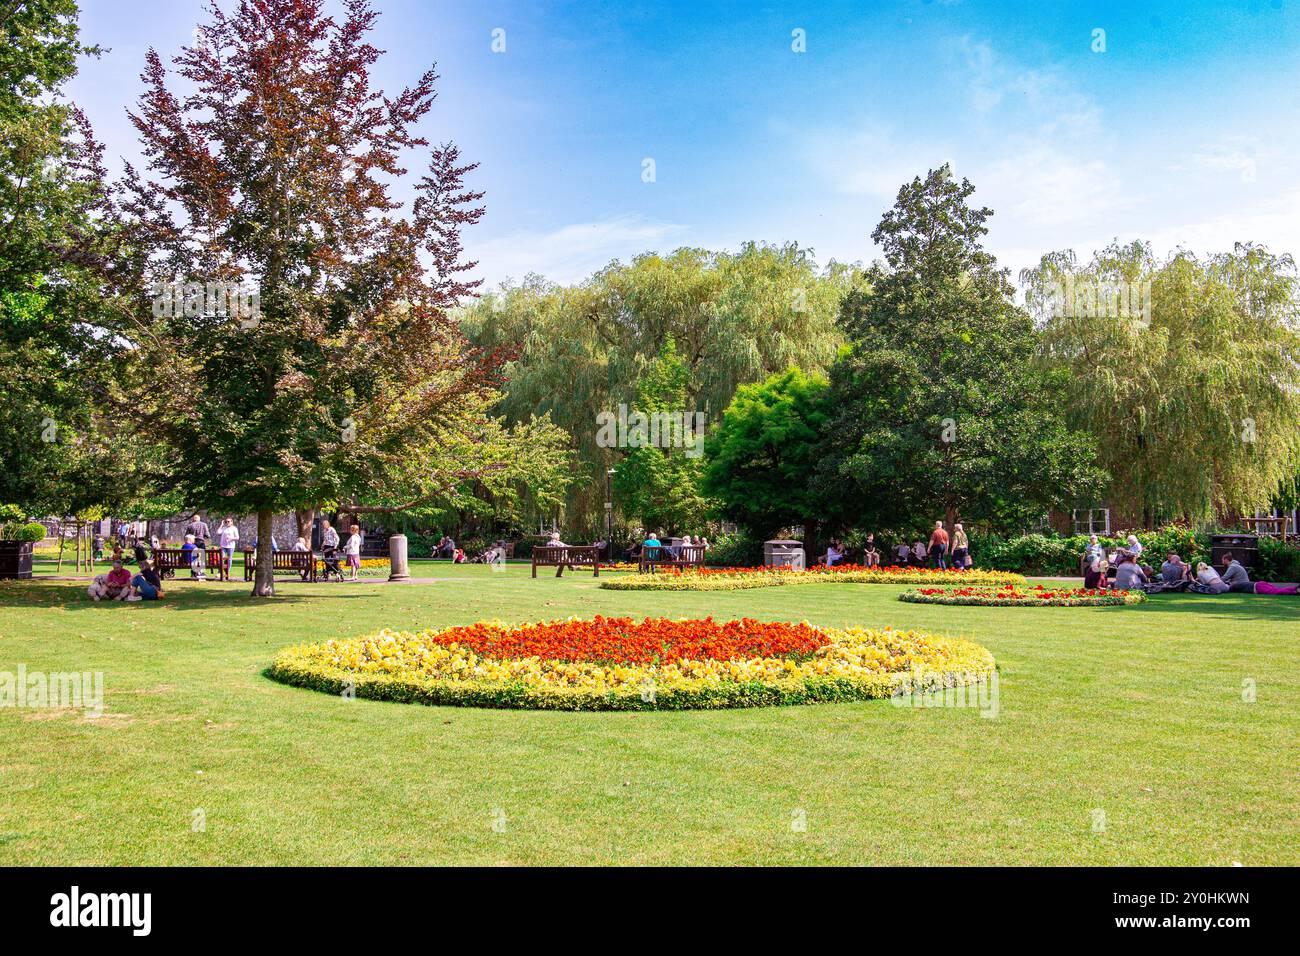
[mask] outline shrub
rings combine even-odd
[[[46,529],[42,524],[35,522],[24,523],[19,521],[11,521],[3,526],[0,530],[0,539],[27,542],[41,542],[47,535]]]
[[[1076,535],[1065,537],[1031,534],[1008,538],[994,536],[976,537],[972,543],[972,553],[977,566],[1018,572],[1028,575],[1073,576],[1080,574],[1080,560],[1089,542],[1089,535]],[[1171,525],[1155,531],[1133,531],[1144,548],[1144,561],[1158,565],[1169,551],[1177,552],[1188,563],[1209,559],[1210,550],[1209,535],[1178,525]],[[1110,551],[1125,546],[1128,531],[1111,536],[1099,536],[1100,543]]]
[[[744,531],[731,534],[725,534],[710,542],[711,546],[705,557],[705,563],[710,566],[725,567],[747,567],[761,565],[763,560],[763,542]]]
[[[1260,538],[1258,548],[1258,565],[1252,578],[1273,582],[1300,582],[1300,548],[1273,538]]]

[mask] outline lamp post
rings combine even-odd
[[[615,473],[617,469],[611,468],[606,471],[606,497],[605,506],[606,528],[606,545],[610,559],[612,560],[614,552],[612,538],[612,477]]]

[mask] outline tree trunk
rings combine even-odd
[[[316,514],[316,507],[308,509],[296,510],[295,515],[298,536],[304,539],[310,548],[312,540],[312,531]]]
[[[64,552],[66,541],[65,528],[60,520],[59,527],[59,532],[60,544],[58,561],[56,574],[61,574]]]
[[[274,596],[273,552],[271,547],[273,528],[273,512],[269,509],[261,509],[257,512],[258,526],[256,559],[253,596],[266,597]]]

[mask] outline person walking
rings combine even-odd
[[[930,539],[928,553],[929,561],[933,567],[940,569],[947,569],[947,555],[949,544],[949,536],[943,525],[943,521],[936,521],[934,530]]]
[[[958,570],[963,570],[970,566],[969,549],[969,541],[962,523],[955,523],[951,543],[952,566]]]
[[[352,524],[350,528],[350,535],[345,550],[348,565],[351,570],[351,581],[359,581],[360,557],[363,539],[358,525]]]
[[[232,517],[228,516],[222,519],[222,523],[217,532],[217,538],[221,553],[219,573],[219,581],[231,581],[230,572],[236,547],[241,534]]]

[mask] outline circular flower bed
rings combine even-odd
[[[1137,604],[1146,600],[1146,595],[1139,591],[1075,588],[1050,588],[1039,585],[1027,590],[1008,585],[1000,587],[920,588],[899,594],[899,600],[907,602],[952,605],[989,606],[1100,606]]]
[[[897,567],[869,567],[845,565],[798,570],[783,568],[663,568],[654,573],[633,575],[601,582],[601,588],[617,590],[729,590],[788,585],[826,583],[944,584],[1023,585],[1027,582],[1022,575],[1010,572],[986,570],[949,570]]]
[[[471,706],[582,710],[650,710],[766,706],[890,697],[903,679],[921,673],[945,686],[974,685],[994,670],[992,654],[978,644],[911,631],[821,628],[805,623],[768,623],[747,619],[729,621],[608,618],[515,625],[492,622],[413,633],[385,629],[367,637],[292,647],[278,654],[269,675],[288,684],[373,699]]]

